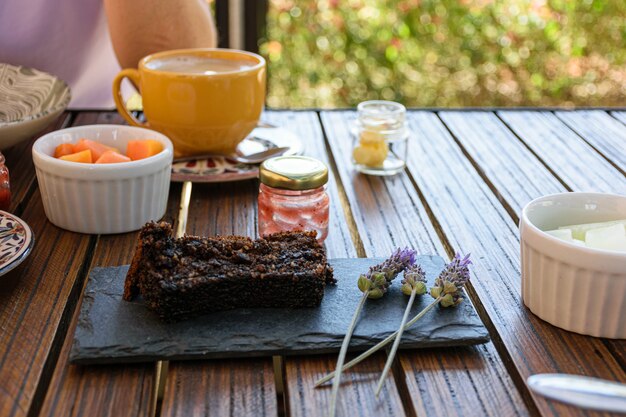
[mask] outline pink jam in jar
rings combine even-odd
[[[258,221],[259,235],[263,236],[269,234],[284,231],[302,230],[307,231],[316,231],[318,241],[323,242],[328,234],[329,212],[329,197],[324,187],[328,180],[328,170],[325,164],[313,158],[300,156],[284,156],[270,159],[264,162],[260,168],[260,185],[258,201]]]

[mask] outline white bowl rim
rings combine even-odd
[[[8,121],[4,122],[0,122],[0,128],[15,125],[45,117],[46,116],[60,112],[67,108],[71,99],[71,90],[68,84],[60,78],[47,72],[34,68],[26,66],[18,66],[5,63],[0,63],[1,64],[16,68],[25,68],[39,72],[57,80],[59,82],[64,86],[65,99],[58,104],[58,105],[51,108],[45,109],[35,114],[32,114],[17,120]]]
[[[536,198],[526,204],[522,210],[522,216],[520,221],[529,227],[531,231],[538,233],[538,235],[559,246],[566,248],[575,252],[583,253],[591,255],[599,255],[608,256],[617,260],[622,259],[626,261],[626,252],[617,251],[579,246],[558,238],[547,233],[536,226],[528,219],[528,209],[533,205],[542,201],[567,196],[576,195],[594,197],[594,196],[623,199],[626,201],[626,195],[615,194],[611,193],[589,192],[564,192],[546,195]]]
[[[167,157],[168,152],[173,159],[173,145],[170,139],[165,135],[157,131],[145,128],[125,125],[105,124],[96,124],[94,125],[88,125],[78,126],[56,130],[48,133],[42,136],[36,140],[32,147],[33,153],[47,162],[60,167],[71,168],[75,168],[79,170],[106,172],[119,170],[121,167],[130,169],[147,165]],[[95,129],[109,130],[122,128],[128,130],[147,131],[164,140],[164,149],[159,153],[150,157],[135,161],[105,164],[85,163],[80,163],[62,160],[51,155],[49,155],[37,149],[37,144],[43,142],[54,135],[73,132],[85,129]]]

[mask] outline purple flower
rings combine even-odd
[[[407,247],[403,249],[397,248],[389,258],[380,264],[369,268],[367,274],[360,276],[358,284],[362,292],[369,291],[371,298],[378,298],[382,297],[390,285],[392,280],[401,272],[415,263],[416,251]]]
[[[384,273],[386,279],[389,283],[401,272],[407,268],[415,264],[416,251],[407,247],[403,249],[397,248],[389,258],[381,264],[371,267],[368,273],[370,275],[379,272]]]
[[[463,258],[457,253],[451,262],[445,266],[444,270],[440,273],[439,277],[435,280],[435,284],[431,289],[431,296],[436,299],[441,298],[440,303],[442,307],[456,306],[462,302],[461,289],[466,285],[470,278],[469,265],[471,266],[470,253]]]
[[[402,292],[406,295],[410,296],[414,288],[417,295],[422,295],[426,293],[426,280],[425,273],[422,268],[420,264],[412,265],[405,269],[404,273],[404,277],[402,281]]]

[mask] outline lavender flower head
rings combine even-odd
[[[404,294],[410,296],[413,290],[415,289],[416,295],[421,295],[425,294],[427,290],[425,273],[422,268],[420,264],[415,264],[405,269],[404,273],[404,277],[402,281],[402,285],[401,289]]]
[[[443,307],[456,306],[462,302],[461,289],[466,285],[470,278],[469,267],[472,263],[470,259],[470,253],[463,258],[457,253],[451,262],[443,270],[435,281],[435,285],[431,289],[430,293],[433,298],[441,297],[440,304]]]
[[[367,274],[359,276],[358,285],[359,289],[364,293],[369,292],[368,297],[374,299],[382,297],[390,285],[392,280],[401,272],[415,263],[416,251],[407,247],[403,249],[397,248],[389,258],[380,264],[369,268]]]

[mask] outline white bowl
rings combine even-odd
[[[595,193],[563,193],[545,196],[534,200],[524,207],[520,222],[521,245],[522,293],[524,304],[535,314],[544,320],[560,328],[586,335],[609,338],[626,338],[626,253],[577,246],[549,235],[542,231],[555,229],[561,226],[626,219],[626,196]]]
[[[66,83],[54,76],[31,68],[0,63],[0,150],[5,149],[33,136],[38,133],[57,118],[67,108],[71,97],[70,90]]]
[[[169,189],[173,149],[171,141],[164,135],[148,129],[117,125],[90,125],[59,130],[42,136],[33,145],[32,154],[46,215],[51,222],[61,228],[81,233],[98,234],[123,233],[140,229],[147,221],[160,219],[165,213]],[[124,153],[128,141],[135,139],[155,139],[163,144],[163,151],[156,155],[142,160],[111,164],[88,164],[65,161],[52,157],[56,147],[63,143],[75,143],[81,138],[87,138],[119,149]]]

